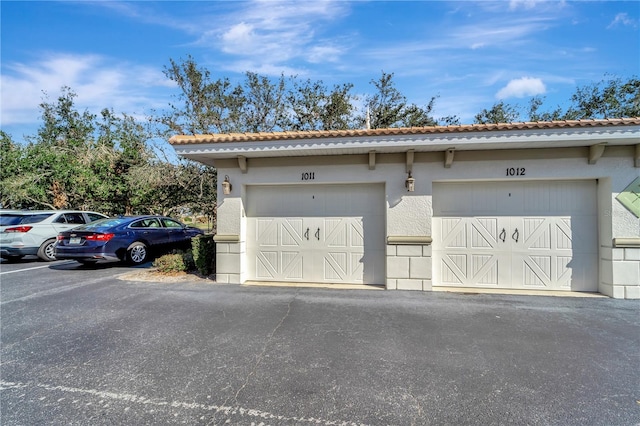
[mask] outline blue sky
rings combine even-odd
[[[327,85],[354,83],[353,93],[363,96],[374,91],[370,81],[379,78],[382,72],[393,73],[397,88],[413,103],[425,106],[432,96],[438,96],[434,116],[458,115],[463,123],[471,123],[475,114],[501,100],[512,103],[524,102],[532,95],[546,96],[546,110],[566,103],[577,86],[599,81],[609,74],[625,78],[640,74],[640,2],[503,1],[494,2],[400,1],[305,1],[287,2],[265,1],[136,1],[45,2],[1,1],[1,104],[0,127],[17,141],[36,132],[41,123],[39,107],[45,91],[53,102],[63,86],[69,86],[77,95],[76,106],[97,113],[105,107],[142,118],[151,111],[164,109],[178,92],[162,73],[170,58],[179,61],[192,54],[198,64],[211,70],[213,78],[227,77],[240,82],[246,70],[269,76],[290,75],[322,81]]]

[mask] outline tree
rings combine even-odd
[[[432,113],[437,97],[433,96],[425,107],[421,107],[415,104],[407,104],[407,99],[395,86],[393,79],[393,73],[389,74],[383,71],[380,79],[371,81],[377,91],[366,99],[365,105],[367,109],[368,117],[364,117],[364,121],[368,120],[370,128],[409,127],[420,127],[437,125],[438,121],[432,116]],[[457,117],[456,116],[443,118],[450,124],[457,122]]]
[[[354,125],[352,117],[354,96],[349,93],[354,85],[350,84],[337,85],[329,92],[321,81],[312,82],[309,78],[303,82],[298,82],[295,78],[291,78],[292,86],[287,95],[287,101],[292,112],[288,126],[293,130],[342,130],[350,128]]]
[[[287,123],[286,112],[287,107],[286,100],[286,86],[284,76],[281,76],[277,81],[272,83],[267,76],[261,76],[252,72],[247,72],[246,77],[244,95],[244,105],[243,110],[245,126],[244,131],[251,132],[269,132],[285,128]]]
[[[74,104],[75,93],[69,87],[63,87],[57,102],[50,103],[45,100],[40,104],[43,122],[36,136],[29,138],[29,144],[25,147],[20,172],[3,180],[3,187],[15,195],[14,203],[18,203],[22,207],[31,207],[64,208],[82,203],[87,197],[85,183],[90,172],[87,166],[87,156],[91,151],[91,136],[95,128],[93,124],[94,116],[86,111],[81,113],[76,110]]]
[[[544,97],[535,96],[530,99],[529,105],[528,116],[528,121],[534,122],[543,121],[554,121],[563,119],[564,115],[561,108],[557,107],[556,109],[549,112],[539,112],[540,107],[544,104]]]
[[[599,83],[585,85],[577,88],[571,99],[572,103],[565,114],[565,119],[573,120],[578,119],[599,119],[632,117],[636,117],[640,116],[640,79],[634,76],[625,81],[618,77],[600,81]]]
[[[244,91],[240,85],[233,86],[227,78],[211,81],[211,75],[207,69],[199,67],[190,55],[186,60],[179,64],[170,58],[170,66],[164,69],[165,76],[176,83],[180,90],[178,98],[182,105],[169,104],[170,111],[161,115],[157,120],[168,129],[163,136],[177,134],[201,134],[243,131],[242,110],[245,104]]]
[[[546,111],[541,110],[544,104],[545,97],[535,96],[529,99],[525,117],[523,118],[517,105],[508,104],[503,101],[498,102],[489,110],[485,109],[475,116],[475,123],[505,123],[517,121],[547,121],[636,117],[640,116],[640,79],[634,76],[626,80],[619,77],[611,77],[596,83],[576,87],[575,91],[570,98],[571,103],[565,111],[559,105],[554,109]]]
[[[474,123],[479,124],[486,124],[509,123],[519,121],[520,114],[517,107],[507,104],[503,101],[494,104],[490,110],[484,109],[474,117]]]
[[[432,117],[431,113],[435,103],[436,98],[433,96],[428,105],[424,109],[414,104],[409,105],[405,108],[401,122],[403,127],[416,127],[433,126],[437,124],[436,120]]]
[[[393,79],[393,73],[389,74],[383,71],[379,80],[371,80],[370,83],[375,87],[376,91],[373,95],[367,97],[365,104],[367,110],[369,126],[373,129],[382,128],[387,128],[397,126],[403,119],[403,111],[406,105],[406,99],[395,86]]]
[[[20,176],[24,152],[21,146],[13,141],[10,135],[5,132],[0,130],[0,184],[0,207],[15,205],[19,207],[16,203],[16,197],[10,189],[3,184],[15,176]]]
[[[6,133],[0,133],[0,149],[2,164],[0,175],[0,200],[3,207],[24,208],[78,209],[99,211],[111,215],[180,212],[184,210],[211,215],[215,207],[216,179],[214,169],[185,160],[176,164],[161,160],[149,147],[147,142],[152,136],[152,131],[129,115],[117,116],[112,110],[102,110],[100,119],[86,112],[80,113],[74,105],[75,94],[68,88],[63,88],[63,92],[56,102],[43,101],[41,105],[43,122],[36,136],[30,138],[26,146],[16,145]]]

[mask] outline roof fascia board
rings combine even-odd
[[[208,143],[182,143],[172,145],[178,154],[208,154],[214,157],[223,158],[240,155],[248,157],[266,155],[272,156],[294,150],[310,155],[323,155],[329,152],[339,151],[345,153],[356,150],[368,152],[374,150],[379,153],[404,152],[412,149],[417,152],[444,151],[453,148],[457,150],[471,150],[496,149],[496,144],[500,144],[503,149],[542,147],[559,147],[588,146],[606,142],[610,145],[636,145],[640,137],[640,125],[596,127],[494,131],[429,134],[364,136],[296,139],[277,139],[266,141],[243,141]]]

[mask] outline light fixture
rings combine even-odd
[[[226,174],[224,180],[222,184],[223,194],[226,195],[230,194],[232,187],[231,183],[229,181],[229,176],[227,175]]]
[[[415,186],[415,178],[412,177],[411,172],[410,170],[408,173],[408,176],[405,182],[405,187],[407,188],[408,192],[414,192]]]

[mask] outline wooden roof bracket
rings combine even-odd
[[[374,170],[376,166],[376,151],[374,150],[370,151],[369,152],[369,170]]]
[[[414,151],[413,149],[406,151],[406,173],[412,172],[414,160]]]
[[[451,168],[452,162],[453,164],[454,158],[455,148],[448,148],[445,152],[445,156],[444,167],[447,168]]]
[[[246,157],[242,156],[238,156],[238,165],[240,169],[243,174],[247,173],[247,161]]]
[[[600,159],[604,152],[607,143],[606,142],[590,146],[588,164],[593,165]]]

